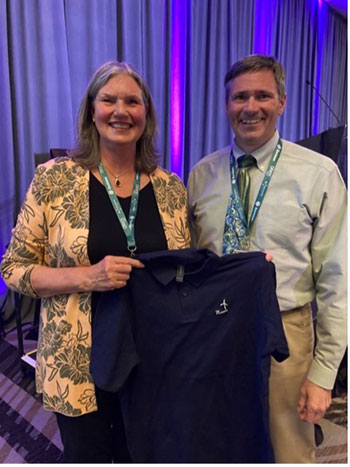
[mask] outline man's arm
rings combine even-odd
[[[313,271],[316,291],[316,300],[318,309],[317,316],[315,355],[307,379],[302,388],[298,405],[298,409],[301,419],[308,422],[315,423],[323,416],[331,402],[331,393],[337,373],[338,367],[344,354],[347,343],[346,329],[347,303],[347,257],[346,190],[338,170],[334,168],[322,185],[323,195],[319,218],[315,222],[311,247]]]

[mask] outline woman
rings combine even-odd
[[[77,147],[69,153],[69,157],[58,158],[39,166],[29,189],[1,267],[3,277],[8,286],[24,294],[42,298],[41,320],[36,369],[37,391],[43,394],[43,404],[46,409],[56,412],[64,448],[64,462],[95,462],[130,461],[123,433],[118,394],[105,392],[95,387],[89,368],[92,341],[91,328],[98,293],[125,287],[133,268],[144,267],[135,257],[135,253],[164,249],[187,248],[190,242],[186,216],[186,191],[178,177],[157,166],[154,141],[157,124],[154,106],[147,86],[139,74],[126,63],[108,62],[96,71],[83,98],[79,114]]]

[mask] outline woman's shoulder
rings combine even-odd
[[[154,182],[157,179],[161,180],[167,184],[173,185],[184,186],[183,183],[178,175],[174,173],[169,171],[163,167],[157,166],[157,168],[153,171],[151,175],[151,180],[152,178]]]
[[[75,161],[67,155],[68,156],[61,156],[51,159],[44,163],[39,165],[36,170],[40,175],[43,174],[61,173],[63,175],[69,176],[70,174],[74,174],[82,176],[86,175],[88,170]]]

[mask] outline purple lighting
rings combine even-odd
[[[2,281],[4,280],[0,279],[0,296],[4,295],[7,289],[6,284]]]
[[[347,17],[347,0],[324,0],[326,3],[336,10],[345,17]],[[318,0],[320,1],[322,0]]]
[[[183,112],[184,106],[186,53],[186,1],[172,0],[171,20],[172,24],[171,33],[171,71],[170,84],[171,88],[170,93],[170,120],[171,124],[170,133],[170,150],[171,154],[170,169],[181,177],[183,176],[183,168],[182,163],[183,157],[184,125],[184,119]]]
[[[322,63],[323,54],[322,52],[324,37],[323,38],[325,25],[326,5],[320,0],[319,0],[318,19],[317,17],[318,25],[317,52],[317,62],[316,67],[315,82],[314,84],[317,89],[321,89]],[[319,97],[316,92],[314,95],[314,107],[313,112],[314,112],[312,133],[316,135],[319,131],[319,111],[320,101]]]
[[[255,16],[254,29],[254,42],[253,46],[254,48],[253,53],[267,54],[268,55],[272,53],[273,32],[274,28],[275,18],[277,10],[277,0],[256,0],[255,5],[254,18]]]
[[[0,278],[0,297],[2,297],[5,293],[7,289],[7,287],[4,281]],[[5,252],[6,248],[6,246],[2,244],[0,246],[0,258],[2,257]]]

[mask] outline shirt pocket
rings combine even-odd
[[[299,206],[287,200],[285,201],[276,199],[275,205],[269,204],[263,206],[259,214],[260,218],[256,226],[256,235],[258,242],[266,248],[270,245],[275,248],[289,249],[291,247],[295,248],[295,245],[298,245],[298,249],[302,249],[310,243],[312,235],[312,227],[313,221],[308,211],[307,207],[303,205]]]

